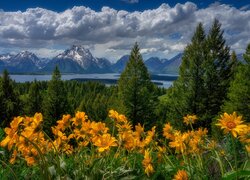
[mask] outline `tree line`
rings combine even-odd
[[[130,120],[133,125],[140,123],[144,125],[146,129],[155,125],[161,125],[168,121],[179,128],[182,128],[182,118],[188,114],[194,114],[198,116],[199,120],[197,127],[201,126],[210,129],[214,119],[222,112],[226,112],[231,113],[235,111],[244,116],[246,122],[250,122],[250,116],[249,110],[250,102],[250,43],[248,46],[244,55],[244,62],[239,62],[234,51],[232,53],[223,36],[223,31],[218,20],[215,20],[207,35],[201,22],[198,24],[190,42],[185,49],[180,68],[178,78],[169,89],[160,88],[156,86],[151,82],[149,73],[143,61],[138,44],[136,42],[131,51],[129,60],[125,69],[122,73],[118,81],[118,85],[108,87],[103,84],[95,82],[89,82],[85,83],[74,81],[65,81],[61,80],[60,70],[56,67],[53,73],[52,78],[49,82],[42,82],[38,81],[23,83],[16,83],[11,80],[6,69],[0,80],[0,117],[1,127],[7,127],[14,116],[23,115],[28,115],[32,116],[36,112],[42,112],[44,116],[45,121],[44,125],[49,133],[50,129],[63,114],[74,114],[76,110],[85,111],[92,120],[103,120],[107,119],[107,113],[109,109],[114,109],[126,115]]]
[[[221,30],[221,25],[218,20],[215,19],[213,24],[208,33],[206,35],[202,23],[199,23],[194,33],[190,44],[185,48],[181,66],[180,67],[179,76],[173,85],[162,99],[166,108],[166,119],[167,119],[177,126],[181,127],[180,119],[187,114],[196,114],[199,118],[199,122],[196,126],[202,126],[211,129],[211,123],[218,118],[218,114],[225,112],[231,113],[235,111],[244,116],[245,120],[250,122],[248,109],[250,104],[249,93],[250,89],[249,78],[249,57],[250,47],[249,44],[244,55],[245,62],[243,63],[238,60],[235,52],[230,53],[230,49],[223,36],[223,30]]]

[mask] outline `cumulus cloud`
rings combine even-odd
[[[82,44],[91,49],[94,54],[99,57],[106,57],[110,59],[115,59],[129,52],[134,43],[137,41],[141,47],[142,53],[148,56],[160,56],[165,57],[183,51],[187,43],[189,43],[198,22],[202,22],[207,32],[215,18],[219,19],[224,30],[224,35],[228,44],[237,51],[244,51],[247,45],[250,41],[250,36],[249,32],[250,26],[250,11],[245,8],[238,9],[229,5],[216,3],[204,9],[198,9],[195,3],[187,2],[184,4],[176,4],[173,8],[166,4],[162,4],[159,8],[148,10],[131,12],[120,10],[119,11],[109,7],[104,7],[99,11],[95,11],[87,7],[81,6],[77,6],[62,12],[56,12],[40,8],[31,8],[24,11],[10,12],[0,11],[0,47],[19,48],[32,48],[43,49],[39,51],[41,55],[51,56],[54,52],[53,47],[67,48],[73,44]],[[48,53],[44,53],[44,49],[53,48]],[[138,2],[138,0],[131,0],[128,2]]]

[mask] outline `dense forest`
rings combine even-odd
[[[129,122],[130,131],[138,131],[139,127],[151,133],[156,131],[151,127],[155,126],[158,138],[166,137],[170,140],[169,147],[175,147],[177,151],[172,150],[171,153],[183,153],[182,148],[177,149],[171,142],[174,135],[176,140],[177,134],[166,133],[166,129],[177,128],[179,133],[184,131],[205,134],[210,138],[219,142],[225,141],[225,137],[218,126],[218,118],[237,118],[235,111],[241,119],[231,127],[228,130],[234,137],[243,132],[240,125],[233,134],[234,128],[242,123],[250,123],[250,43],[246,49],[243,62],[238,61],[235,52],[230,50],[224,38],[219,21],[215,20],[207,35],[202,24],[198,24],[190,43],[186,46],[179,71],[179,77],[170,88],[166,89],[158,87],[151,82],[149,72],[144,64],[137,42],[132,49],[129,60],[125,69],[122,73],[117,85],[109,86],[96,82],[62,81],[60,71],[56,66],[51,80],[47,82],[40,81],[17,83],[11,80],[7,71],[5,70],[0,80],[0,128],[8,127],[15,116],[31,117],[38,113],[42,113],[43,117],[42,130],[54,141],[55,131],[51,131],[51,127],[58,126],[58,121],[66,117],[62,115],[70,114],[72,118],[78,111],[85,112],[91,120],[105,123],[111,130],[113,126],[113,119],[122,119],[118,114],[110,116],[109,111],[121,113],[127,117],[127,121],[121,120],[119,121]],[[233,147],[239,153],[232,153],[227,160],[236,162],[225,167],[221,167],[222,160],[217,158],[218,164],[207,164],[205,169],[202,164],[197,174],[186,166],[189,175],[194,179],[201,176],[205,171],[208,178],[220,178],[231,168],[232,172],[244,165],[244,159],[248,159],[248,155],[243,153],[244,147],[237,138],[237,142],[230,141],[227,148]],[[150,154],[145,147],[143,152],[144,158],[143,167],[149,168],[144,171],[148,177],[153,173]],[[180,160],[176,159],[167,159],[169,167],[173,169],[168,171],[162,167],[154,178],[161,178],[165,172],[172,174],[177,170],[173,164]],[[248,127],[246,139],[246,147],[249,154],[249,134]],[[204,156],[195,157],[203,162],[208,157]],[[193,156],[187,156],[182,163],[186,163],[187,159]],[[158,145],[163,145],[163,141],[157,141]],[[78,143],[70,141],[74,147]],[[184,119],[184,123],[182,118],[187,116],[190,120]],[[128,170],[126,174],[136,173]],[[119,126],[117,132],[121,134]],[[184,126],[185,123],[192,126]],[[199,128],[205,128],[204,132]],[[217,173],[219,166],[221,171]],[[229,113],[221,116],[224,112]],[[167,150],[161,149],[162,153]],[[230,177],[239,176],[235,174]]]

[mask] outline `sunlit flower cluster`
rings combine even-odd
[[[107,151],[113,146],[117,146],[117,140],[108,133],[109,129],[110,128],[106,127],[105,123],[92,121],[89,120],[87,115],[83,112],[76,112],[75,117],[71,118],[70,115],[64,115],[62,119],[58,121],[57,122],[57,126],[53,127],[52,126],[52,131],[56,138],[53,143],[57,149],[57,151],[61,151],[70,154],[75,150],[79,148],[85,147],[89,145],[89,144],[93,145],[97,147],[98,152],[102,152]],[[73,139],[77,142],[77,146],[70,144],[70,140],[71,140]]]
[[[197,130],[188,131],[183,133],[181,131],[177,130],[174,129],[170,124],[171,123],[166,123],[163,130],[163,136],[167,139],[169,140],[169,146],[172,148],[174,148],[176,153],[188,154],[197,153],[202,153],[205,149],[205,145],[206,141],[205,141],[208,132],[207,129],[202,129],[200,128]]]
[[[15,163],[17,156],[22,156],[26,161],[28,165],[33,165],[39,157],[39,153],[46,153],[51,147],[49,142],[44,138],[44,134],[41,130],[41,123],[43,120],[42,114],[41,113],[37,113],[32,117],[16,117],[10,124],[10,129],[9,127],[5,128],[5,133],[8,135],[2,140],[1,144],[2,148],[7,146],[9,151],[12,151],[12,157],[10,160],[11,163]]]
[[[150,130],[146,132],[144,131],[144,127],[139,124],[135,126],[135,130],[132,129],[132,126],[125,116],[123,115],[118,114],[116,111],[112,110],[110,110],[109,113],[109,117],[113,119],[115,121],[115,125],[117,129],[118,133],[117,135],[118,137],[118,143],[127,150],[130,151],[134,150],[138,150],[143,153],[145,148],[149,146],[151,142],[152,143],[156,141],[153,141],[153,140],[155,136],[155,126]]]
[[[151,175],[154,171],[152,163],[152,159],[150,155],[149,149],[146,149],[144,153],[144,158],[142,162],[143,166],[145,170],[144,170],[148,177],[149,175],[150,177],[150,173]]]
[[[119,159],[126,164],[129,159],[130,155],[138,155],[140,160],[140,166],[143,168],[145,175],[149,177],[157,171],[159,164],[166,163],[169,165],[163,167],[173,167],[172,178],[177,179],[188,179],[192,172],[185,168],[181,168],[188,164],[185,158],[196,158],[200,161],[202,166],[201,157],[210,152],[216,152],[215,155],[224,157],[226,152],[218,142],[209,138],[207,129],[198,128],[194,130],[192,126],[197,120],[197,116],[193,115],[188,115],[183,119],[186,125],[190,125],[192,130],[182,131],[175,129],[168,121],[164,126],[162,134],[164,138],[158,138],[155,126],[145,132],[144,125],[138,124],[133,127],[128,119],[123,115],[113,110],[109,110],[109,117],[112,123],[109,127],[103,122],[99,122],[91,121],[84,112],[76,112],[75,116],[65,115],[58,121],[56,126],[51,127],[52,137],[48,137],[43,131],[43,118],[41,113],[37,113],[32,117],[18,117],[14,118],[9,127],[5,128],[6,137],[2,140],[0,145],[12,153],[10,159],[10,163],[15,163],[19,159],[24,159],[28,165],[34,165],[41,160],[42,155],[46,155],[50,153],[57,153],[68,156],[73,156],[85,149],[87,151],[86,165],[89,165],[97,159],[101,159],[112,154],[112,158]],[[242,143],[245,147],[247,152],[250,152],[250,126],[242,121],[242,117],[235,113],[231,114],[224,113],[221,117],[216,125],[221,127],[225,134],[231,134],[232,138]],[[177,158],[179,163],[172,161],[171,156]],[[139,160],[137,158],[132,164]]]

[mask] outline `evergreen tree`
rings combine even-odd
[[[250,110],[249,112],[250,106],[250,44],[248,44],[248,46],[244,55],[244,59],[246,63],[239,65],[239,66],[236,72],[234,80],[232,81],[230,86],[228,95],[228,99],[225,103],[223,110],[226,112],[231,113],[235,111],[244,116],[245,121],[250,122]]]
[[[118,91],[119,99],[121,100],[124,112],[129,119],[131,120],[134,125],[140,123],[145,125],[150,124],[154,117],[153,112],[154,104],[154,84],[151,82],[149,73],[144,63],[141,55],[139,51],[139,47],[136,42],[130,54],[129,60],[124,71],[122,73],[119,80],[118,85]]]
[[[52,78],[49,82],[47,92],[45,97],[44,98],[43,107],[43,111],[45,122],[45,127],[48,133],[51,127],[51,126],[55,125],[57,120],[61,119],[63,114],[67,114],[69,110],[69,106],[67,98],[67,94],[65,90],[63,81],[61,79],[61,75],[59,70],[57,66],[56,67],[53,73]]]
[[[231,70],[231,75],[230,78],[231,76],[230,84],[232,80],[234,80],[237,70],[238,66],[240,65],[240,61],[239,61],[235,52],[236,51],[233,51],[230,58],[231,58],[232,65]]]
[[[5,127],[10,125],[9,124],[12,120],[13,117],[18,115],[20,110],[20,102],[18,93],[14,90],[13,83],[9,76],[8,71],[4,69],[0,84],[0,123],[1,127]]]
[[[42,97],[39,86],[38,82],[36,80],[30,85],[27,99],[26,104],[26,109],[27,107],[26,111],[27,115],[31,115],[32,116],[37,112],[41,112],[42,104]]]
[[[167,97],[164,97],[168,106],[167,117],[170,121],[171,119],[175,125],[181,125],[182,117],[188,114],[197,114],[199,119],[197,126],[210,127],[212,120],[219,112],[222,105],[226,98],[226,95],[235,70],[236,62],[235,57],[230,58],[229,49],[225,44],[225,40],[223,38],[223,32],[220,28],[221,26],[217,19],[215,20],[209,33],[206,38],[203,28],[201,23],[198,25],[191,42],[186,48],[183,56],[178,79],[174,82],[173,87],[168,90]]]
[[[206,45],[206,53],[205,51],[206,59],[203,69],[204,69],[204,74],[203,78],[204,82],[205,94],[204,104],[206,109],[204,116],[204,126],[209,127],[213,118],[217,115],[220,110],[223,103],[225,101],[229,86],[232,79],[234,63],[236,63],[231,60],[229,51],[230,51],[229,47],[227,46],[223,37],[223,32],[221,29],[221,25],[216,18],[208,35]]]
[[[172,120],[172,123],[176,125],[181,124],[178,122],[182,121],[182,117],[188,114],[195,114],[201,116],[204,111],[204,107],[203,103],[204,93],[203,81],[202,77],[204,72],[203,66],[204,60],[205,34],[201,22],[197,27],[195,32],[192,38],[191,44],[189,44],[186,48],[182,59],[182,63],[180,67],[179,75],[178,79],[174,82],[173,87],[168,90],[168,94],[165,98],[168,105],[167,119]]]

